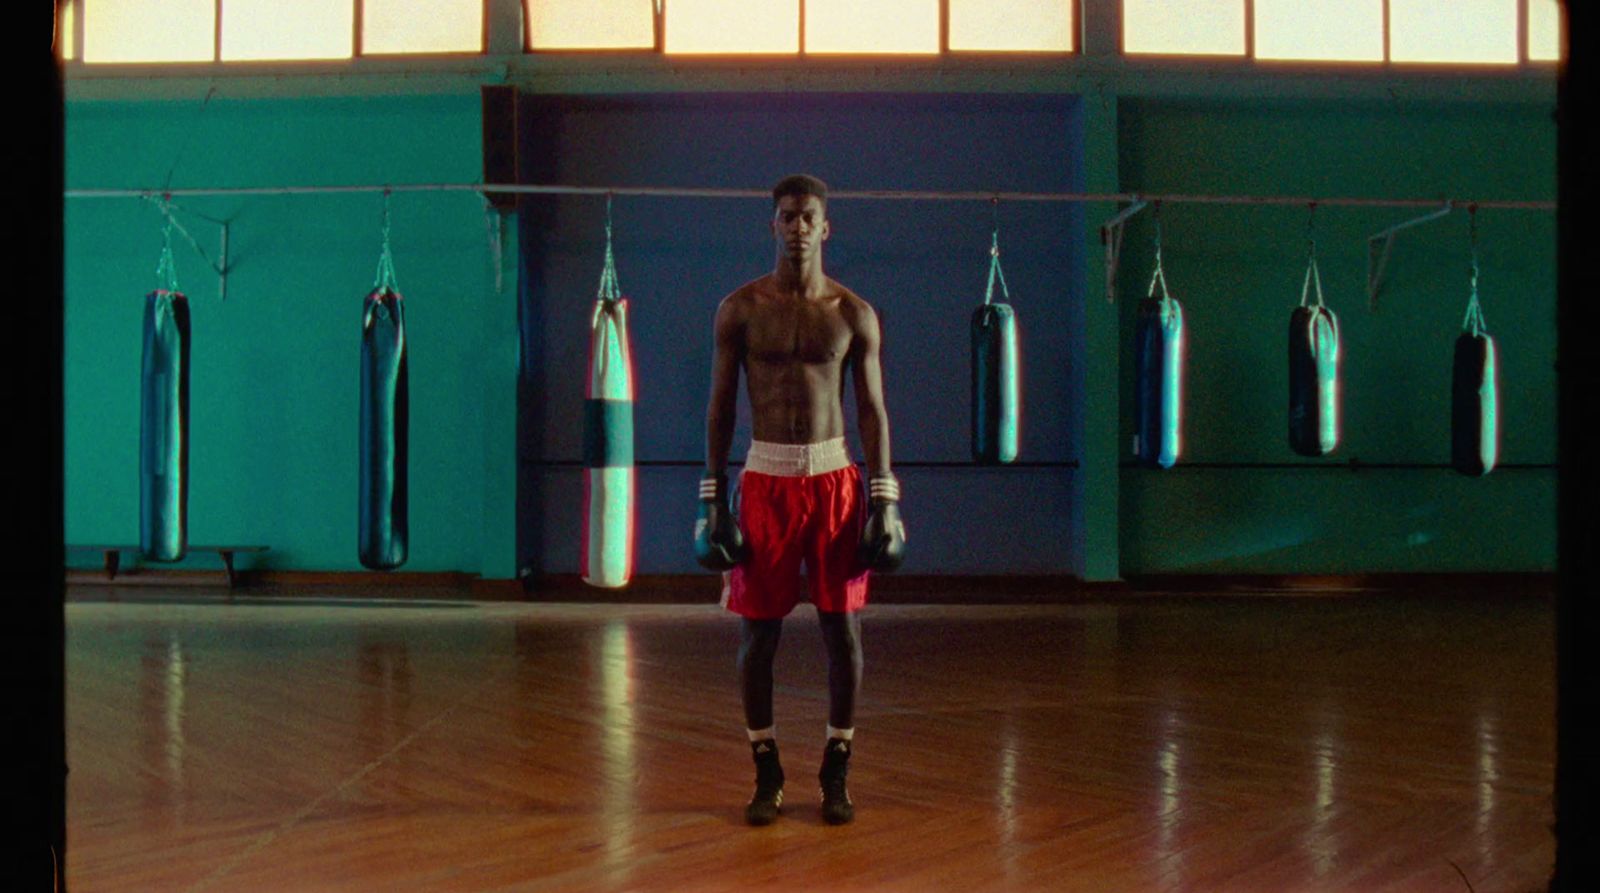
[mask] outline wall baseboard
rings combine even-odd
[[[1556,572],[1292,574],[1170,574],[1132,575],[1124,581],[1092,582],[1069,575],[878,575],[872,581],[872,602],[882,604],[1038,604],[1181,596],[1297,596],[1322,597],[1389,594],[1440,597],[1498,595],[1554,597],[1559,579]],[[587,586],[578,574],[556,574],[520,579],[487,579],[461,572],[375,572],[243,571],[231,591],[215,572],[142,568],[121,572],[111,581],[100,571],[70,569],[65,573],[70,595],[84,596],[128,587],[194,587],[253,597],[303,596],[313,589],[353,598],[606,603],[623,604],[716,604],[720,595],[720,581],[713,573],[636,575],[625,589],[607,590]]]

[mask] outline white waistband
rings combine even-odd
[[[849,467],[853,464],[843,436],[832,440],[808,444],[781,444],[753,441],[745,463],[745,470],[768,475],[794,477],[818,475]]]

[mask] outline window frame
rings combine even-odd
[[[1254,58],[1254,3],[1248,0],[1249,56],[1124,54],[1121,0],[1071,0],[1075,47],[1069,51],[949,50],[949,0],[940,0],[940,52],[934,55],[808,53],[713,55],[664,53],[660,13],[655,14],[655,42],[651,48],[531,49],[523,0],[483,0],[481,51],[374,55],[362,53],[353,33],[351,59],[148,63],[83,63],[83,0],[65,0],[77,6],[73,19],[72,58],[61,59],[67,98],[180,97],[221,85],[235,95],[316,95],[475,90],[484,83],[516,84],[532,92],[703,90],[829,90],[845,92],[930,92],[979,89],[994,92],[1057,92],[1089,95],[1344,98],[1393,98],[1399,90],[1416,99],[1554,102],[1556,73],[1566,60],[1528,60],[1528,0],[1518,0],[1519,63],[1398,63],[1388,60],[1388,0],[1385,4],[1385,61],[1263,60]],[[1562,33],[1563,56],[1569,39]]]

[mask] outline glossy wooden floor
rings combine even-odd
[[[825,720],[822,650],[813,613],[803,607],[787,625],[779,660],[778,727],[789,779],[784,817],[767,829],[740,824],[753,776],[732,676],[737,626],[714,606],[618,606],[445,602],[148,599],[68,602],[69,885],[72,891],[531,891],[576,890],[1524,891],[1541,890],[1553,866],[1554,634],[1551,603],[1532,597],[1163,599],[1063,606],[872,606],[865,616],[867,675],[850,784],[859,814],[853,826],[828,827],[817,816],[815,778]]]

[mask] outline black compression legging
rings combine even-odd
[[[818,617],[828,658],[829,724],[837,728],[852,728],[855,703],[862,679],[864,664],[862,652],[859,614],[818,611]],[[738,659],[742,698],[748,729],[764,729],[773,726],[773,664],[781,636],[782,620],[757,620],[743,619],[741,625],[741,642]]]

